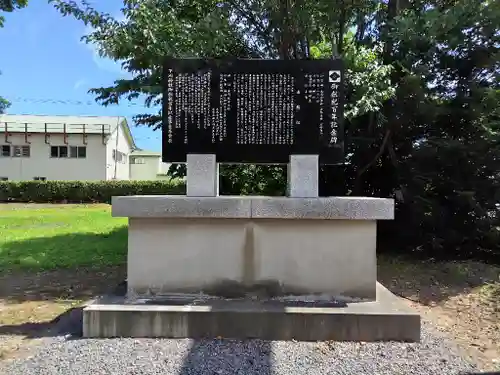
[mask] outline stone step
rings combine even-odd
[[[395,341],[420,342],[420,315],[398,307],[396,297],[383,294],[376,302],[360,302],[344,304],[343,307],[323,307],[295,306],[285,303],[266,303],[248,300],[220,300],[198,305],[162,302],[157,304],[130,304],[122,297],[106,298],[98,300],[86,307],[83,312],[83,337],[136,337],[191,338],[195,339],[220,337],[238,339],[292,340],[303,341]]]

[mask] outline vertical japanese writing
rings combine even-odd
[[[173,133],[174,119],[173,115],[174,95],[174,74],[172,69],[169,68],[167,78],[167,99],[166,97],[167,103],[167,142],[171,145],[173,142]]]
[[[338,95],[339,85],[335,83],[331,85],[330,102],[331,106],[331,110],[330,135],[330,143],[333,144],[337,143],[338,139],[338,119],[337,115],[338,109]]]

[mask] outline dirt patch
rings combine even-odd
[[[439,330],[456,342],[468,357],[476,362],[486,371],[500,369],[500,267],[477,262],[433,262],[429,261],[421,262],[399,260],[391,258],[379,258],[378,277],[379,281],[394,293],[406,299],[411,306],[421,314],[423,319],[430,321]]]
[[[4,272],[0,277],[0,301],[10,303],[26,301],[51,301],[64,299],[71,300],[77,300],[88,299],[107,292],[119,282],[124,280],[126,272],[126,265],[99,268],[83,267],[76,269],[64,269],[52,271],[34,272]]]
[[[124,280],[126,271],[124,266],[119,266],[102,269],[84,268],[73,270],[62,270],[32,273],[26,272],[3,273],[0,277],[0,359],[8,359],[26,354],[45,337],[55,334],[54,327],[60,327],[63,318],[70,312],[77,311],[76,307],[80,306],[83,302],[96,296],[108,293],[119,283]]]

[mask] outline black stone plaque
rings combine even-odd
[[[186,162],[186,154],[215,154],[218,162],[235,163],[288,163],[290,154],[319,154],[320,164],[337,164],[343,162],[343,99],[342,90],[344,73],[341,60],[336,59],[320,60],[267,60],[247,59],[243,60],[167,59],[164,64],[163,91],[163,162]]]

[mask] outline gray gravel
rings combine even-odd
[[[0,374],[19,375],[39,374],[84,375],[113,374],[121,375],[131,374],[155,374],[190,375],[203,374],[218,375],[227,374],[284,375],[367,374],[371,375],[380,374],[459,374],[477,371],[474,366],[458,355],[455,347],[448,343],[427,324],[423,322],[421,344],[385,343],[314,343],[219,340],[196,341],[191,340],[145,339],[106,339],[100,340],[68,339],[61,337],[47,339],[47,344],[39,347],[32,357],[16,360],[6,364],[0,370]]]

